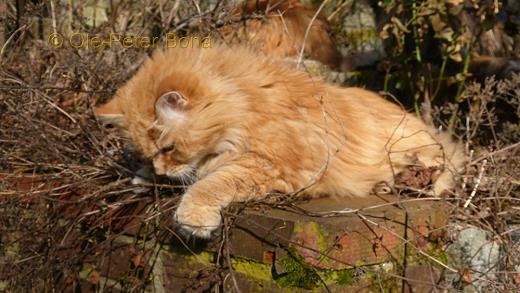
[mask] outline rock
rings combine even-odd
[[[509,251],[508,252],[505,248],[503,252],[503,253],[507,254],[511,259],[511,261],[513,264],[515,272],[519,275],[520,275],[520,225],[510,225],[512,226],[508,226],[508,231],[512,231],[510,235],[512,246],[511,246]]]
[[[419,264],[415,265],[407,266],[405,273],[406,281],[404,285],[404,292],[413,292],[417,293],[424,292],[432,292],[441,291],[441,288],[437,287],[438,282],[441,276],[440,270],[436,267],[431,264]]]
[[[339,84],[344,84],[346,81],[352,74],[345,72],[341,72],[335,71],[331,69],[326,65],[318,61],[307,59],[303,59],[301,63],[298,68],[300,68],[305,71],[312,76],[320,77],[324,80],[328,82]],[[293,67],[297,67],[298,65],[298,58],[287,58],[283,60],[288,66]]]
[[[375,12],[368,1],[364,0],[354,2],[351,8],[344,12],[341,17],[341,29],[337,34],[338,39],[344,39],[348,42],[349,46],[340,49],[344,56],[354,56],[349,61],[353,64],[346,64],[344,70],[351,70],[359,67],[368,66],[375,63],[385,57],[385,52],[382,40],[379,36],[377,29],[377,22]]]
[[[452,244],[448,246],[447,251],[449,258],[448,265],[453,268],[458,270],[460,273],[446,272],[446,281],[455,288],[461,289],[465,292],[485,292],[489,282],[497,278],[496,274],[498,270],[500,250],[499,244],[491,238],[492,234],[490,232],[474,227],[466,227],[461,229],[460,227],[455,227],[453,232],[454,240]]]

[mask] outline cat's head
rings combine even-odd
[[[127,92],[124,87],[107,103],[95,109],[95,115],[102,124],[111,124],[123,129],[128,136],[132,139],[134,144],[145,158],[150,160],[153,164],[156,174],[169,176],[173,178],[188,179],[193,176],[197,164],[204,152],[197,145],[204,145],[194,141],[195,137],[191,133],[188,118],[188,100],[181,92],[173,90],[161,94],[154,100],[148,100],[154,107],[141,107],[137,104],[133,104],[123,96]],[[208,139],[199,133],[198,139],[203,141]]]
[[[252,53],[247,50],[231,50],[227,47],[216,46],[211,49],[189,49],[179,48],[156,52],[146,60],[134,76],[118,90],[110,101],[94,110],[96,115],[101,122],[114,124],[121,127],[144,158],[152,161],[157,173],[175,177],[180,174],[189,173],[212,157],[221,153],[246,148],[244,137],[248,128],[247,110],[249,105],[240,89],[233,80],[216,72],[226,72],[231,76],[239,76],[251,66]]]

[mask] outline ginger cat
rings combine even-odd
[[[333,69],[341,68],[342,57],[335,45],[335,41],[330,33],[331,29],[326,19],[319,14],[312,20],[317,12],[317,7],[303,4],[296,0],[251,0],[236,9],[231,13],[236,17],[244,16],[244,20],[226,25],[218,30],[218,36],[222,37],[225,43],[246,45],[259,52],[277,58],[298,58],[303,45],[304,47],[304,57],[321,62]],[[312,22],[307,38],[305,38],[306,29]]]
[[[95,110],[99,118],[113,122],[118,121],[145,157],[152,161],[156,173],[194,182],[183,195],[174,217],[183,231],[197,237],[208,238],[221,222],[221,209],[233,202],[261,199],[270,191],[288,193],[300,190],[299,196],[312,197],[325,196],[367,196],[376,183],[384,181],[392,184],[394,175],[418,160],[427,166],[439,166],[442,172],[434,184],[433,193],[437,194],[453,185],[453,175],[462,165],[462,153],[460,148],[446,133],[439,133],[399,107],[374,93],[360,88],[342,88],[311,77],[305,73],[258,55],[245,47],[232,47],[216,44],[210,49],[186,49],[178,48],[155,52],[152,57],[146,60],[135,76],[119,89],[111,101]]]

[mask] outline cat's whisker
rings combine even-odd
[[[192,184],[196,181],[196,169],[189,165],[188,166],[181,168],[167,171],[167,176],[172,179],[180,181],[181,184],[185,187],[186,187]]]

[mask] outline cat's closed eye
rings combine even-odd
[[[167,146],[160,149],[159,152],[160,153],[164,154],[175,150],[175,144],[171,144]]]
[[[160,148],[159,149],[155,154],[153,157],[156,158],[158,156],[163,155],[169,153],[173,151],[175,151],[175,144],[172,144],[168,145],[166,147]]]

